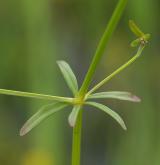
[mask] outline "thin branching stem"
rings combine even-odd
[[[141,54],[145,46],[144,45],[140,45],[140,47],[138,49],[137,53],[134,55],[136,56],[134,56],[128,61],[120,67],[107,77],[100,82],[89,91],[86,95],[87,96],[94,92],[98,89],[103,85],[106,83],[119,73],[135,61]]]

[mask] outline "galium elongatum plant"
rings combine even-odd
[[[73,98],[49,95],[33,93],[3,89],[0,89],[0,94],[12,95],[16,96],[27,97],[46,100],[50,100],[52,103],[45,105],[30,118],[23,126],[20,131],[20,137],[26,134],[39,124],[45,119],[57,112],[67,107],[72,107],[72,111],[69,115],[68,120],[70,126],[73,127],[73,133],[72,156],[72,165],[80,165],[81,138],[82,116],[83,110],[88,106],[94,107],[104,112],[110,116],[125,130],[127,129],[125,124],[121,116],[107,106],[100,103],[98,103],[98,99],[113,99],[129,101],[134,102],[140,102],[140,98],[128,92],[120,91],[106,91],[95,93],[98,89],[131,64],[137,59],[139,58],[148,41],[150,37],[150,34],[146,34],[142,32],[136,24],[131,19],[129,22],[129,26],[131,30],[135,35],[138,38],[131,42],[131,47],[138,47],[136,52],[134,56],[112,73],[97,84],[89,90],[89,86],[92,80],[93,75],[96,69],[97,65],[101,58],[103,54],[107,44],[110,38],[118,23],[126,5],[127,0],[119,0],[119,1],[113,13],[104,33],[99,43],[94,56],[87,73],[83,82],[79,89],[78,83],[76,77],[68,63],[64,61],[58,61],[57,63],[68,86],[73,95]]]

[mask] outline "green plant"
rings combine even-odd
[[[72,165],[80,165],[80,155],[81,137],[82,117],[82,113],[83,113],[82,109],[87,105],[98,108],[106,113],[116,120],[125,131],[127,129],[123,120],[118,114],[105,105],[96,102],[91,100],[100,99],[107,99],[105,98],[124,100],[135,102],[139,102],[140,100],[138,97],[128,92],[114,91],[94,93],[99,88],[110,80],[116,75],[127,67],[131,64],[140,56],[150,37],[150,34],[144,34],[137,26],[133,21],[129,21],[129,25],[131,30],[138,38],[131,43],[131,46],[134,47],[138,46],[137,53],[127,62],[101,81],[90,90],[88,90],[90,84],[98,63],[102,56],[108,42],[119,21],[128,0],[119,0],[114,12],[101,39],[87,73],[81,87],[79,89],[77,80],[75,75],[69,65],[64,61],[58,61],[57,63],[69,88],[73,94],[73,98],[56,96],[25,92],[9,90],[4,89],[0,89],[0,94],[12,95],[17,96],[28,97],[47,100],[55,102],[44,106],[28,120],[20,130],[20,135],[22,136],[26,134],[33,128],[49,116],[54,114],[56,112],[63,109],[68,106],[72,106],[73,108],[68,118],[69,123],[72,128],[73,126],[73,134],[72,157]]]

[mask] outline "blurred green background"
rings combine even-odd
[[[68,91],[60,72],[56,64],[56,60],[64,60],[71,64],[81,84],[97,44],[105,28],[107,22],[116,4],[117,0],[110,1],[102,0],[33,0],[8,0],[0,2],[0,88],[3,88],[49,94],[67,96],[71,95]],[[129,0],[128,4],[122,19],[108,46],[95,75],[93,84],[99,81],[131,57],[135,50],[128,45],[134,38],[128,27],[128,19],[134,19],[144,32],[151,33],[152,37],[151,41],[143,53],[142,57],[134,64],[102,88],[105,90],[121,90],[130,91],[142,98],[142,102],[138,104],[108,100],[105,101],[107,105],[121,114],[126,122],[129,131],[124,132],[115,121],[101,112],[92,109],[84,112],[82,146],[82,164],[87,165],[160,165],[160,133],[159,128],[160,122],[159,118],[160,114],[159,110],[160,102],[159,86],[160,82],[159,71],[159,33],[160,25],[159,21],[160,9],[160,1],[156,0],[149,1],[143,0]],[[0,165],[70,165],[72,129],[68,126],[67,119],[70,109],[57,113],[24,137],[19,137],[19,130],[26,120],[45,102],[29,99],[0,95]]]

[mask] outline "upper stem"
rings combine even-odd
[[[79,94],[80,96],[84,96],[84,95],[87,91],[89,87],[91,81],[94,73],[96,69],[97,65],[101,58],[105,50],[107,44],[115,29],[120,19],[126,5],[127,1],[128,0],[119,0],[119,1],[112,15],[110,20],[102,37],[97,48],[94,56],[91,63],[89,68],[82,85],[80,89]]]

